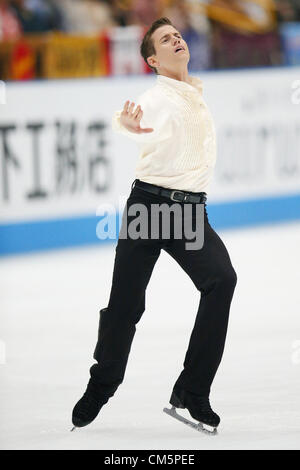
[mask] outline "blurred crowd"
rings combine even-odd
[[[0,41],[11,40],[18,38],[25,34],[42,33],[59,31],[69,34],[96,34],[108,28],[137,25],[147,27],[155,20],[162,16],[167,16],[183,35],[191,49],[191,68],[214,68],[263,65],[276,65],[282,63],[282,45],[279,32],[284,23],[300,23],[300,0],[0,0]]]

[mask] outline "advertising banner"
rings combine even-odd
[[[95,224],[97,209],[101,204],[112,204],[120,208],[120,199],[127,199],[134,176],[139,149],[135,142],[112,130],[111,121],[114,111],[122,109],[126,100],[135,101],[142,92],[155,84],[156,78],[153,74],[133,77],[108,77],[97,79],[18,83],[8,83],[2,93],[5,98],[0,106],[0,134],[1,230],[7,230],[5,237],[7,244],[19,224],[37,224],[55,221],[80,220],[79,229],[83,230],[88,219],[93,235],[86,242],[96,241]],[[233,72],[202,72],[199,76],[203,81],[203,95],[215,121],[217,136],[217,160],[214,175],[208,195],[208,208],[217,225],[225,227],[300,218],[300,68],[277,68]],[[55,238],[59,232],[57,225],[53,231],[45,233],[45,247],[51,244],[50,235]],[[61,243],[65,245],[72,244],[74,233],[70,234],[70,240],[62,228]],[[76,230],[76,243],[80,243],[80,231]]]

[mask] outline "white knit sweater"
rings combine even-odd
[[[210,112],[202,96],[202,81],[197,77],[190,77],[191,84],[161,75],[157,75],[156,84],[139,96],[135,104],[135,108],[139,103],[143,111],[143,116],[140,123],[141,128],[151,127],[155,131],[148,133],[136,134],[127,130],[120,122],[121,110],[115,112],[112,118],[112,126],[113,130],[129,137],[138,143],[140,147],[140,152],[136,168],[136,177],[140,180],[167,188],[198,192],[208,192],[216,160],[216,135],[214,123]]]

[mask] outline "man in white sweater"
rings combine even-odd
[[[170,224],[169,237],[163,236],[160,227],[158,237],[119,237],[116,253],[111,291],[108,306],[100,311],[98,339],[93,358],[98,362],[91,366],[89,383],[83,396],[74,407],[72,417],[73,427],[83,427],[95,419],[101,408],[115,392],[123,380],[129,354],[137,323],[145,310],[145,292],[155,264],[162,248],[172,256],[188,275],[201,295],[199,306],[184,362],[184,367],[174,385],[170,399],[172,410],[164,410],[178,419],[186,421],[176,413],[176,408],[187,408],[191,416],[200,423],[188,422],[199,430],[203,430],[203,424],[211,426],[214,433],[221,419],[211,408],[209,398],[211,385],[221,360],[225,344],[230,306],[236,283],[237,277],[225,245],[209,223],[206,208],[207,193],[216,161],[216,135],[213,120],[202,95],[202,80],[188,75],[189,49],[182,36],[167,18],[161,18],[152,24],[142,40],[141,53],[144,59],[157,75],[156,84],[139,96],[137,106],[127,100],[122,110],[114,112],[112,126],[114,130],[128,136],[139,144],[140,150],[135,179],[124,211],[121,232],[125,233],[133,219],[129,214],[135,203],[147,209],[145,224],[153,222],[153,205],[176,206],[184,211],[188,205],[192,211],[190,226],[199,226],[198,213],[201,206],[204,241],[200,249],[188,249],[186,232],[180,237],[174,235],[176,224],[174,218]]]

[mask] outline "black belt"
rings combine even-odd
[[[159,186],[144,182],[140,180],[136,179],[132,184],[132,188],[136,187],[148,192],[158,195],[164,196],[176,202],[185,202],[204,203],[207,199],[205,192],[197,193],[190,192],[186,191],[167,189]]]

